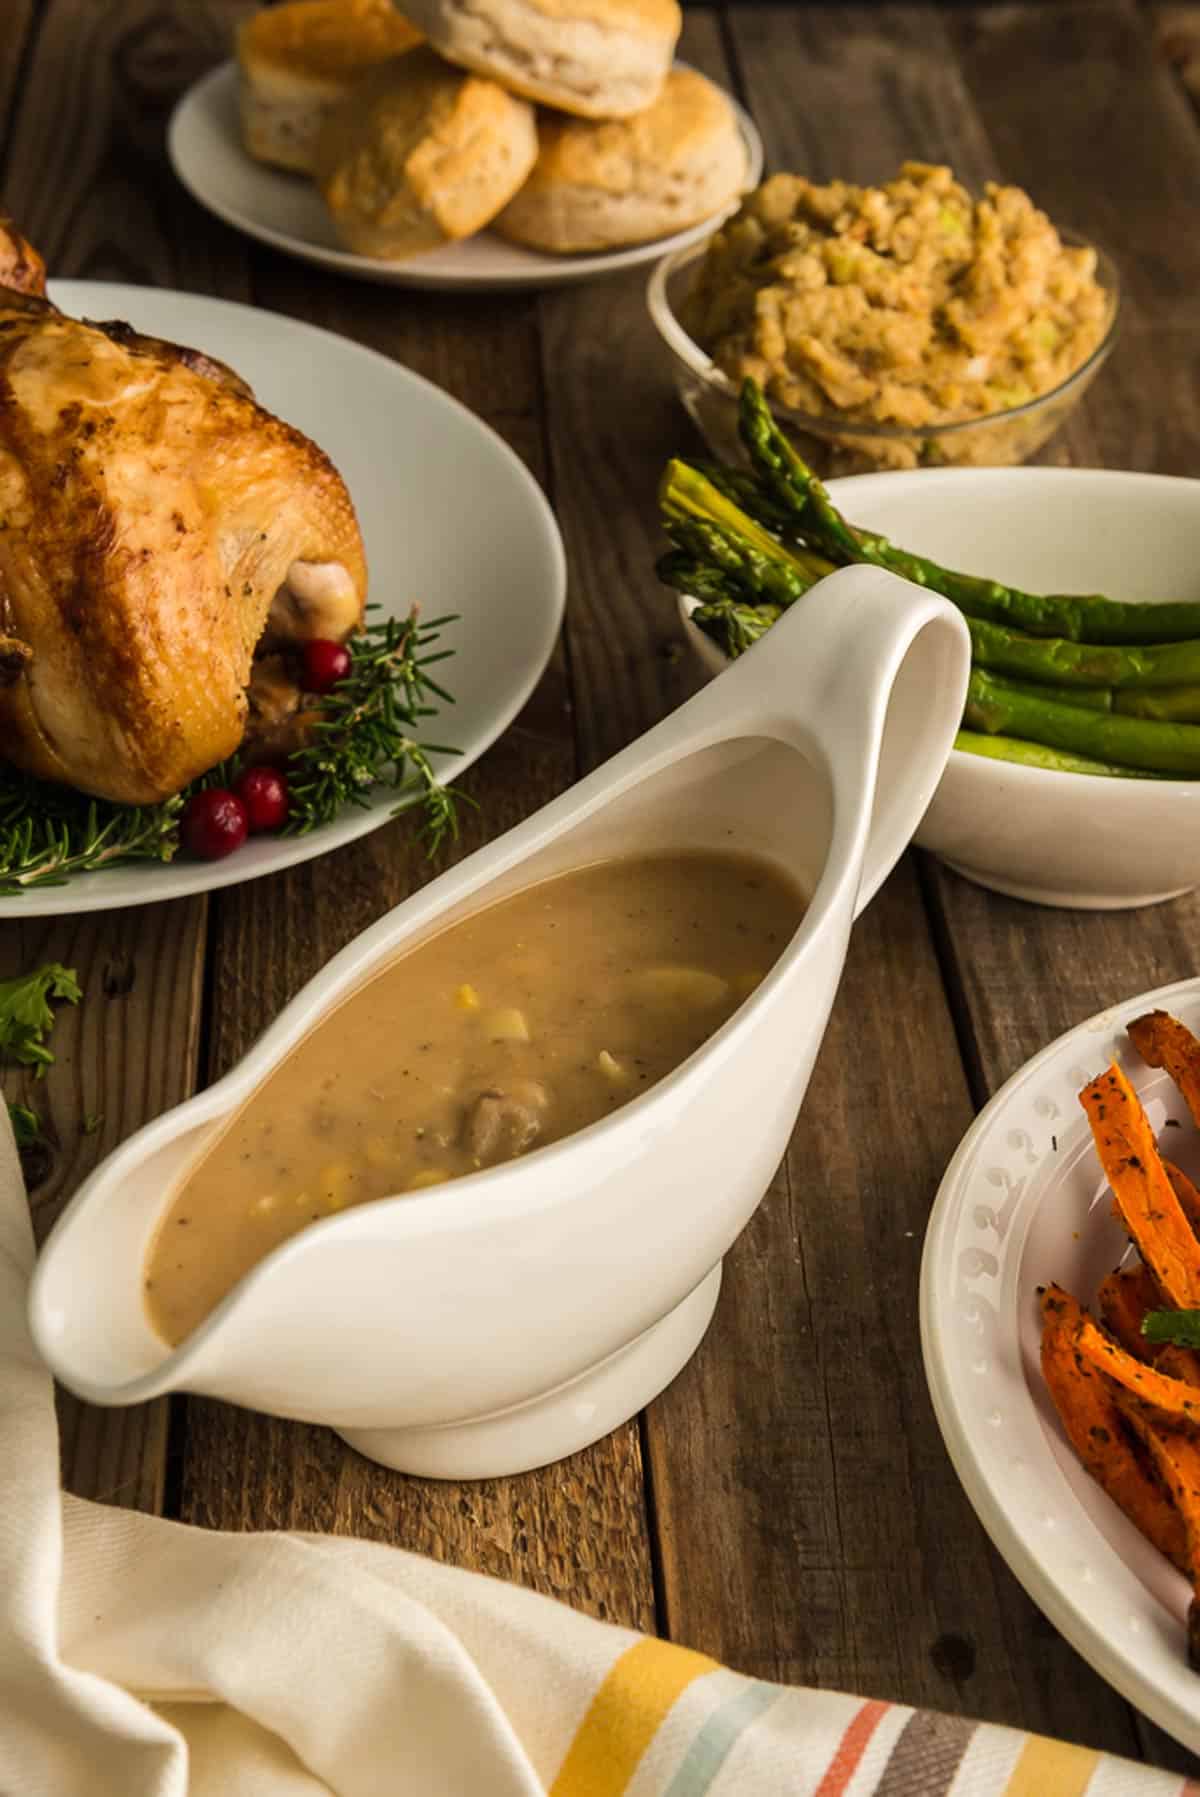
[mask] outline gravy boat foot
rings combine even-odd
[[[691,1294],[635,1341],[611,1354],[605,1361],[557,1389],[509,1409],[458,1424],[421,1429],[336,1431],[349,1445],[372,1460],[410,1475],[457,1480],[509,1476],[552,1464],[588,1446],[632,1418],[658,1396],[690,1360],[712,1320],[721,1286],[722,1264],[718,1263]]]
[[[676,713],[538,813],[436,879],[365,931],[314,977],[225,1078],[125,1141],[83,1184],[46,1240],[29,1293],[32,1338],[59,1379],[86,1402],[127,1405],[170,1391],[196,1392],[334,1428],[357,1449],[401,1470],[456,1478],[517,1473],[583,1447],[636,1412],[679,1371],[704,1332],[716,1301],[722,1258],[751,1216],[786,1149],[840,977],[851,924],[907,845],[937,787],[960,718],[970,658],[966,624],[946,601],[878,569],[851,567],[820,581],[761,641]],[[531,883],[606,857],[698,849],[745,852],[768,860],[801,887],[808,904],[797,930],[749,998],[675,1071],[599,1122],[517,1159],[430,1189],[350,1207],[297,1233],[252,1268],[193,1332],[173,1349],[153,1332],[143,1304],[144,1256],[175,1191],[222,1129],[301,1039],[380,970],[448,924]]]

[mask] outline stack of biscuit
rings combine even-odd
[[[671,67],[682,20],[677,0],[406,0],[406,18],[387,0],[284,0],[243,22],[237,39],[243,139],[251,155],[315,177],[341,240],[361,255],[399,260],[491,227],[513,243],[552,254],[595,251],[648,241],[703,221],[734,202],[746,182],[746,151],[733,109],[723,92],[694,71]]]

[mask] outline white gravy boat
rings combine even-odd
[[[115,1406],[186,1390],[333,1427],[364,1454],[407,1472],[454,1478],[509,1474],[549,1462],[592,1442],[643,1407],[689,1359],[714,1312],[722,1257],[751,1216],[783,1155],[826,1024],[853,922],[907,845],[937,786],[961,713],[969,660],[967,628],[947,602],[882,571],[857,566],[829,576],[699,695],[557,800],[383,916],[315,975],[228,1075],[126,1140],[83,1184],[47,1239],[29,1296],[33,1339],[60,1381],[86,1401]],[[182,1176],[251,1093],[324,1014],[399,954],[461,915],[535,880],[608,855],[679,847],[755,851],[789,872],[810,897],[805,919],[764,981],[734,1015],[675,1072],[613,1115],[527,1157],[424,1192],[366,1204],[307,1227],[249,1272],[190,1338],[171,1350],[153,1333],[142,1304],[143,1259],[157,1222]]]

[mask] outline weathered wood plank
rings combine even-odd
[[[1128,1713],[1050,1632],[989,1547],[946,1460],[925,1393],[915,1312],[919,1251],[931,1196],[971,1111],[942,982],[911,866],[899,871],[856,928],[844,983],[781,1185],[756,1218],[757,1266],[744,1283],[737,1254],[729,1270],[736,1295],[697,1362],[704,1392],[684,1407],[687,1374],[664,1400],[663,1455],[651,1454],[656,1497],[674,1480],[678,1543],[663,1563],[670,1626],[751,1668],[985,1715],[1136,1752]],[[768,167],[875,182],[889,176],[905,156],[948,161],[972,184],[996,173],[988,127],[970,96],[939,9],[931,6],[739,8],[729,14],[731,41],[749,105],[766,138]],[[750,1543],[741,1556],[704,1554],[702,1542],[711,1532]],[[721,1419],[707,1438],[685,1417]],[[679,1436],[698,1445],[689,1464],[678,1460]]]
[[[1125,324],[1113,361],[1088,395],[1081,418],[1064,434],[1072,459],[1194,475],[1200,451],[1200,397],[1186,373],[1200,359],[1200,328],[1193,305],[1200,255],[1194,221],[1200,200],[1200,131],[1163,59],[1155,54],[1146,16],[1130,5],[1071,5],[980,8],[952,16],[948,26],[964,82],[1007,179],[1042,188],[1048,209],[1108,243],[1123,272]],[[948,973],[961,996],[963,1033],[980,1101],[1046,1042],[1094,1011],[1200,968],[1196,945],[1200,902],[1195,896],[1131,913],[1058,912],[991,895],[931,863],[929,885],[937,911]],[[1150,1759],[1195,1773],[1197,1763],[1141,1717],[1137,1726]],[[1094,145],[1103,144],[1103,180],[1096,180]]]
[[[404,1478],[372,1465],[345,1448],[334,1435],[199,1401],[189,1405],[183,1460],[183,1515],[222,1527],[294,1526],[364,1534],[531,1585],[601,1615],[643,1627],[653,1626],[653,1598],[638,1435],[633,1424],[562,1467],[512,1480],[465,1486]],[[346,281],[256,248],[253,287],[257,303],[346,334],[404,363],[460,398],[505,437],[539,479],[545,475],[535,299],[524,295],[425,294]],[[213,1017],[210,1074],[226,1067],[295,990],[349,938],[430,876],[409,824],[399,822],[331,860],[311,864],[257,892],[231,893],[217,907],[213,946]],[[566,664],[560,650],[521,718],[462,783],[479,808],[464,811],[460,855],[488,840],[570,784],[576,770]]]
[[[3,185],[8,205],[46,258],[51,275],[128,281],[240,296],[245,291],[244,258],[235,234],[213,228],[181,191],[170,170],[162,143],[171,104],[189,83],[224,54],[233,20],[247,9],[247,0],[206,0],[195,6],[180,0],[126,0],[117,7],[104,0],[46,0],[34,52],[17,93]]]
[[[0,155],[4,150],[11,127],[14,96],[23,62],[31,54],[35,25],[33,0],[7,0],[3,38],[0,42]]]
[[[589,768],[621,748],[696,690],[702,679],[692,657],[683,651],[674,598],[655,580],[654,561],[663,548],[654,494],[665,459],[680,447],[696,448],[694,432],[673,391],[666,353],[648,316],[644,295],[647,269],[641,268],[597,283],[544,295],[541,300],[542,376],[555,501],[566,539],[569,565],[567,644],[573,677],[581,767]],[[720,81],[728,79],[715,16],[698,9],[687,13],[680,56]]]
[[[69,274],[203,285],[207,271],[197,238],[180,222],[161,144],[167,101],[211,56],[212,25],[221,0],[200,7],[136,4],[121,8],[56,0],[39,9],[37,37],[17,72],[17,43],[6,27],[0,47],[0,95],[11,98],[1,192],[47,259],[52,276]],[[54,958],[78,969],[86,994],[78,1013],[66,1014],[56,1030],[57,1065],[33,1093],[28,1081],[12,1080],[45,1117],[54,1151],[47,1177],[32,1195],[39,1230],[97,1161],[135,1128],[191,1092],[195,1077],[206,906],[198,900],[80,920],[5,926],[0,932],[0,962],[8,973]],[[65,1481],[76,1492],[142,1508],[161,1508],[166,1462],[168,1409],[164,1402],[121,1413],[91,1410],[63,1396],[60,1403]],[[16,17],[28,23],[32,9],[19,5]],[[87,1134],[88,1118],[102,1120]]]
[[[561,1466],[517,1479],[465,1485],[405,1478],[365,1461],[344,1447],[330,1431],[285,1423],[211,1402],[191,1400],[188,1407],[183,1466],[182,1513],[186,1519],[221,1527],[287,1526],[367,1535],[535,1587],[602,1616],[643,1627],[653,1625],[652,1591],[637,1432],[631,1425]],[[400,821],[338,855],[224,899],[213,940],[214,1009],[210,1071],[214,1075],[230,1063],[295,989],[351,936],[429,877],[409,824]],[[460,853],[469,852],[561,789],[573,770],[573,750],[562,734],[561,684],[554,676],[524,718],[462,783],[480,809],[465,812]]]
[[[944,1673],[931,1674],[931,1660],[960,1677],[967,1657],[997,1653],[998,1631],[960,1622],[993,1570],[942,1454],[927,1408],[915,1347],[915,1275],[921,1228],[933,1183],[970,1113],[944,1000],[910,871],[899,875],[858,930],[851,963],[860,987],[876,980],[882,940],[900,942],[893,978],[862,1017],[853,998],[840,1004],[806,1117],[837,1113],[839,1128],[803,1123],[788,1168],[731,1256],[714,1327],[697,1357],[645,1416],[666,1626],[673,1636],[771,1676],[806,1678],[945,1701]],[[575,551],[568,636],[585,761],[599,760],[683,697],[697,676],[691,660],[671,661],[679,633],[671,598],[658,590],[649,571],[660,544],[652,497],[663,459],[691,437],[633,281],[545,305],[548,419],[559,501]],[[897,1081],[886,1105],[855,1069],[896,1064],[894,1030],[911,1006],[930,1019],[930,1047],[917,1100]],[[944,1526],[967,1536],[960,1581],[943,1580],[960,1602],[932,1603],[920,1594]],[[892,1260],[895,1355],[878,1345],[880,1280],[869,1245],[882,1233]],[[794,15],[787,13],[763,51],[763,90],[779,67],[785,96]],[[872,1417],[841,1447],[829,1411],[834,1389]],[[892,1536],[904,1518],[903,1547],[885,1563],[871,1558],[883,1510]],[[930,1119],[900,1167],[891,1144],[913,1114]],[[683,53],[712,68],[718,47],[697,30]],[[858,1256],[842,1240],[851,1205],[866,1239]],[[817,1308],[806,1289],[805,1254],[820,1272]],[[855,1518],[855,1493],[874,1491],[874,1513]],[[932,1484],[939,1498],[928,1516],[912,1496]],[[827,1221],[812,1217],[808,1191],[821,1191]],[[916,1469],[904,1478],[887,1470],[902,1456]],[[909,1608],[927,1618],[923,1632],[909,1627]],[[741,50],[741,12],[731,19],[735,49]],[[839,1530],[839,1510],[864,1527]],[[918,1530],[925,1559],[909,1551]],[[844,1289],[851,1264],[857,1294]]]
[[[1153,39],[1156,52],[1176,73],[1186,93],[1195,104],[1200,105],[1200,5],[1188,4],[1152,4],[1144,7],[1153,28]]]
[[[67,1198],[98,1162],[137,1127],[189,1094],[195,1083],[204,915],[203,901],[184,901],[79,919],[41,920],[0,925],[0,978],[57,960],[76,970],[85,996],[77,1008],[61,1008],[52,1040],[56,1061],[42,1080],[9,1068],[3,1077],[4,1094],[37,1110],[49,1148],[31,1158],[31,1204],[39,1240]],[[94,1410],[60,1394],[64,1481],[75,1492],[136,1508],[160,1509],[166,1460],[167,1404],[160,1402],[120,1412]]]

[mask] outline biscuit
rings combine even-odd
[[[353,251],[370,256],[397,260],[473,234],[491,221],[526,180],[538,153],[534,108],[493,82],[454,68],[429,50],[421,47],[371,71],[326,121],[317,147],[316,178],[340,237]]]
[[[236,35],[242,140],[249,153],[263,162],[310,174],[316,141],[325,119],[369,67],[396,56],[420,42],[420,32],[386,0],[291,0],[258,12],[243,21]]]
[[[657,102],[630,119],[600,123],[546,116],[539,118],[539,155],[530,178],[494,222],[494,229],[510,241],[550,253],[594,251],[668,235],[712,216],[737,199],[748,177],[748,154],[732,105],[720,89],[693,70],[680,68],[671,71]]]
[[[592,118],[626,117],[653,103],[670,68],[683,20],[677,0],[406,0],[410,16],[439,52],[454,62],[496,79],[516,93],[576,115]]]

